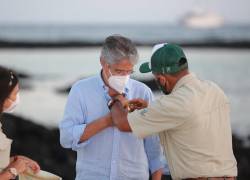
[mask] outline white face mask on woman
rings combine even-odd
[[[19,93],[17,93],[16,98],[16,100],[14,101],[12,101],[12,103],[7,109],[3,110],[3,112],[8,113],[12,113],[16,107],[20,102],[20,97]]]
[[[124,93],[126,85],[130,77],[129,75],[122,75],[124,76],[118,75],[112,75],[111,71],[109,69],[109,71],[111,75],[108,79],[109,86],[115,90],[119,93],[121,94]]]

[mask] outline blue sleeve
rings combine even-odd
[[[86,112],[86,108],[82,101],[81,103],[82,98],[78,88],[78,86],[74,85],[71,89],[70,93],[69,94],[68,99],[66,104],[63,118],[59,125],[60,135],[60,141],[61,145],[65,148],[70,148],[74,150],[76,150],[79,148],[83,147],[88,144],[89,140],[86,141],[82,143],[79,143],[80,138],[84,131],[86,127],[86,120],[85,122],[86,114],[83,112]]]
[[[149,104],[153,102],[151,101],[154,101],[154,96],[150,88],[145,85],[146,86],[144,96],[144,100],[148,101]]]
[[[145,149],[147,155],[149,166],[151,173],[152,174],[156,171],[164,167],[162,160],[164,157],[160,142],[158,135],[152,135],[154,136],[150,136],[144,139],[144,143]],[[146,100],[150,103],[149,104],[154,100],[154,97],[152,92],[150,88],[146,87],[146,92],[144,98]]]
[[[154,136],[150,136],[144,139],[144,143],[145,149],[147,156],[149,165],[149,169],[150,169],[152,175],[155,171],[156,171],[165,167],[164,166],[162,159],[164,158],[163,156],[163,152],[160,143],[159,137],[156,135],[152,135]]]

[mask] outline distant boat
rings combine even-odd
[[[183,16],[180,23],[185,26],[192,28],[216,28],[222,26],[224,22],[224,19],[219,15],[214,12],[210,11],[204,11],[200,9],[197,9],[190,12],[189,12]]]

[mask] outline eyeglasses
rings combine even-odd
[[[134,73],[134,70],[126,70],[116,69],[114,70],[115,74],[120,75],[130,75]]]

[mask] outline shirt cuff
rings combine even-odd
[[[155,173],[156,171],[164,168],[164,165],[159,158],[155,158],[157,159],[150,160],[149,163],[149,168],[151,172],[151,174]]]
[[[81,143],[79,143],[81,137],[86,127],[86,124],[80,124],[82,125],[77,125],[73,127],[73,140],[74,138],[72,148],[74,150],[78,150],[78,149],[83,147],[87,145],[87,143],[88,145],[90,140],[87,140]]]

